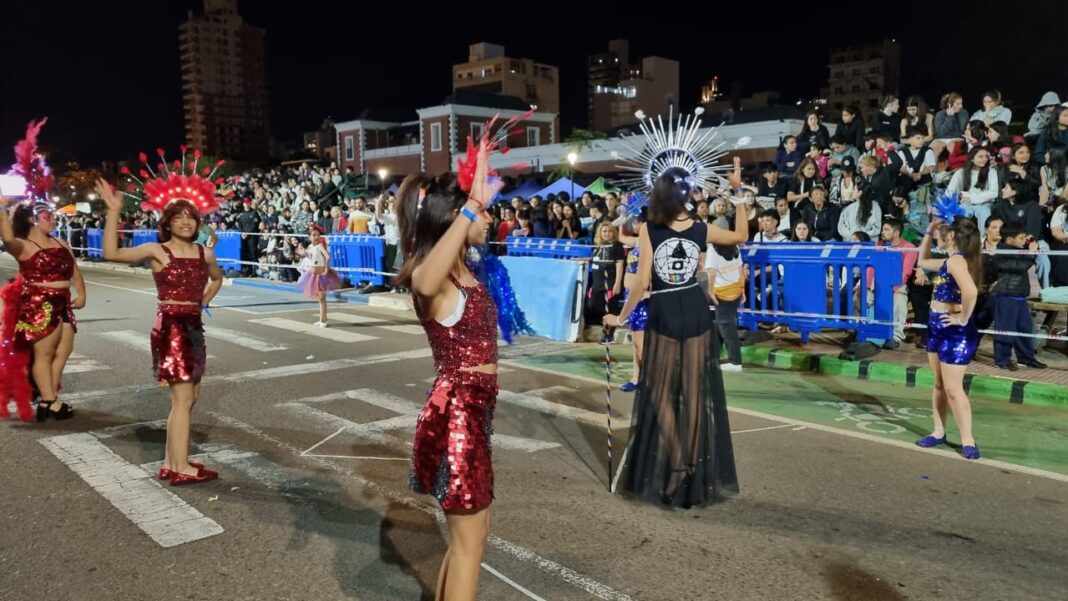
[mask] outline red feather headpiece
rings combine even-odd
[[[53,176],[43,157],[38,152],[37,139],[41,129],[47,122],[47,117],[36,122],[32,121],[28,124],[25,138],[16,144],[15,148],[16,162],[12,169],[14,173],[23,177],[26,181],[26,194],[35,201],[43,203],[49,203],[49,193],[53,184]]]
[[[465,192],[470,192],[472,186],[477,165],[477,158],[481,141],[487,141],[489,155],[504,145],[501,154],[507,154],[509,148],[506,144],[509,136],[522,134],[521,130],[511,128],[516,124],[524,120],[534,113],[535,109],[533,108],[523,114],[513,117],[507,121],[495,132],[491,130],[499,117],[498,113],[483,126],[483,132],[478,142],[475,142],[471,136],[467,137],[466,158],[458,158],[458,170],[457,177],[460,188]],[[518,163],[512,167],[519,169],[527,167],[526,163]],[[490,170],[488,175],[493,178],[498,172]]]
[[[226,161],[220,160],[212,167],[204,166],[198,175],[197,169],[201,153],[198,149],[193,152],[193,161],[187,161],[187,146],[181,146],[182,158],[174,161],[169,168],[166,162],[165,151],[160,147],[156,151],[160,161],[154,171],[151,166],[145,153],[140,153],[139,158],[144,165],[135,176],[127,166],[122,167],[120,171],[128,181],[124,194],[139,201],[142,209],[148,211],[163,211],[172,201],[185,200],[193,204],[201,214],[207,214],[217,210],[222,199],[217,196],[216,185],[221,185],[225,179],[221,177],[211,180],[215,173]]]

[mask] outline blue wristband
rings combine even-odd
[[[460,211],[461,215],[473,222],[477,221],[478,217],[473,211],[465,206],[463,206]]]

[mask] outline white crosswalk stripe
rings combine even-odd
[[[100,363],[83,355],[76,353],[72,353],[64,369],[64,374],[73,374],[107,370],[111,369],[110,366]]]
[[[338,342],[349,343],[363,342],[377,339],[377,337],[343,330],[316,327],[312,324],[284,318],[264,318],[250,320],[248,322],[266,326],[309,335]]]
[[[151,355],[151,344],[149,335],[147,333],[131,330],[120,330],[111,332],[104,332],[97,335],[111,341],[131,348],[149,355]],[[208,354],[207,359],[216,359],[214,355]]]
[[[329,315],[330,320],[339,321],[346,323],[364,325],[371,325],[388,331],[410,335],[422,335],[424,332],[423,326],[411,324],[399,325],[391,325],[388,321],[378,318],[355,314],[335,312]]]
[[[260,352],[267,352],[287,350],[287,346],[263,340],[238,331],[211,326],[205,326],[205,334],[212,338]]]

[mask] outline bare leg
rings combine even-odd
[[[323,292],[319,292],[319,320],[325,323],[327,320],[327,307],[326,294]]]
[[[644,338],[644,331],[640,332],[632,332],[633,360],[632,358],[633,368],[633,373],[631,381],[637,384],[640,380]]]
[[[33,351],[34,355],[31,373],[43,401],[54,401],[57,397],[53,375],[53,365],[62,333],[62,328],[56,328],[51,334],[33,343]],[[50,409],[58,411],[58,405]]]
[[[171,427],[171,418],[169,414],[167,422],[167,443],[165,446],[165,455],[163,465],[164,468],[175,471],[174,464],[171,459],[170,437]],[[189,407],[189,411],[190,415],[198,400],[199,396],[200,383],[193,384],[193,397]],[[171,414],[174,414],[174,390],[172,386],[172,409]],[[187,440],[188,438],[188,427],[187,429]],[[188,455],[186,460],[188,462]]]
[[[939,360],[937,353],[928,353],[928,360],[934,375],[934,383],[932,393],[932,412],[933,426],[932,435],[940,439],[945,433],[945,423],[947,407],[947,400],[945,386],[943,379],[942,365]]]
[[[972,430],[972,419],[970,402],[963,385],[963,379],[967,366],[963,365],[941,365],[945,391],[951,411],[960,431],[962,446],[974,446],[975,442]]]
[[[190,433],[190,415],[192,406],[195,402],[195,385],[191,383],[175,383],[170,386],[172,405],[168,420],[167,433],[167,449],[165,459],[165,466],[169,461],[169,469],[189,475],[196,475],[199,471],[188,464],[188,457]]]
[[[60,326],[61,335],[52,364],[52,380],[58,394],[61,387],[62,375],[66,364],[73,350],[75,334],[73,327],[70,324],[64,323]]]
[[[449,529],[450,544],[439,577],[436,599],[440,601],[472,601],[476,599],[484,549],[489,530],[490,509],[486,508],[475,512],[446,512],[446,518]]]

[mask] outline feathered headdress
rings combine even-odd
[[[494,132],[493,128],[501,115],[497,114],[483,125],[482,134],[477,143],[471,136],[467,136],[467,143],[466,156],[458,159],[458,168],[457,177],[460,188],[465,192],[470,192],[472,187],[477,164],[477,158],[481,141],[487,141],[487,155],[500,149],[502,155],[507,154],[511,148],[506,145],[509,136],[522,134],[521,130],[512,129],[514,125],[526,119],[536,111],[532,107],[529,111],[511,118],[504,123]],[[526,163],[518,163],[512,168],[521,169],[528,167]],[[488,175],[492,178],[498,175],[496,171],[490,170]],[[479,199],[485,201],[490,199]]]
[[[648,206],[648,196],[640,192],[632,192],[627,198],[623,206],[622,215],[630,219],[636,219],[641,216],[641,211]]]
[[[933,213],[943,221],[951,225],[957,217],[966,216],[966,211],[959,205],[959,199],[957,195],[942,194],[932,205]]]
[[[679,115],[676,120],[671,110],[666,123],[659,115],[655,120],[647,117],[641,109],[635,112],[642,133],[623,137],[622,141],[627,150],[628,157],[614,151],[612,157],[623,161],[619,168],[634,175],[621,181],[621,185],[651,191],[655,181],[669,169],[677,167],[689,175],[685,179],[691,188],[723,187],[727,185],[727,179],[720,174],[730,170],[730,166],[716,164],[717,159],[725,155],[725,142],[715,140],[719,132],[719,127],[702,129],[700,116],[705,110],[699,107],[692,115]]]
[[[139,154],[139,159],[144,165],[135,176],[128,167],[123,166],[119,172],[128,179],[124,195],[139,201],[141,209],[148,211],[163,211],[172,201],[185,200],[193,204],[201,214],[208,214],[218,209],[221,199],[217,197],[216,186],[224,183],[224,178],[220,177],[212,180],[216,172],[226,161],[220,160],[213,166],[198,166],[202,151],[194,149],[191,161],[187,159],[187,148],[184,144],[181,148],[182,160],[176,160],[168,167],[164,149],[158,148],[156,152],[160,161],[154,171],[148,161],[148,156],[143,152]]]
[[[37,121],[32,121],[28,124],[25,138],[17,143],[15,147],[16,162],[10,171],[26,179],[26,195],[37,204],[51,206],[49,194],[54,181],[53,175],[44,158],[38,153],[37,138],[42,128],[47,122],[47,117]]]

